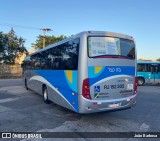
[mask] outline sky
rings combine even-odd
[[[69,36],[84,31],[92,31],[90,30],[105,31],[116,32],[125,34],[133,36],[136,42],[137,52],[138,59],[139,58],[143,57],[147,59],[153,58],[154,59],[160,58],[160,0],[0,0],[0,32],[6,33],[10,32],[11,26],[16,25],[24,27],[25,28],[20,28],[14,27],[14,30],[18,36],[25,39],[25,47],[29,50],[34,49],[31,47],[31,43],[35,43],[37,35],[43,35],[43,31],[38,29],[44,28],[48,28],[52,29],[52,32],[48,32],[47,35],[52,35],[56,36],[63,35]]]

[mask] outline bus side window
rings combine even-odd
[[[49,69],[48,64],[49,63],[48,60],[48,51],[44,51],[42,55],[41,53],[41,57],[40,68],[44,70]]]
[[[147,72],[148,68],[147,70],[147,65],[145,64],[138,64],[137,69],[137,71],[142,72]]]
[[[43,53],[38,54],[38,60],[37,58],[36,63],[36,65],[33,58],[32,60],[32,66],[37,67],[37,69],[39,69],[46,70],[44,69],[53,70],[77,70],[78,68],[78,56],[79,44],[79,40],[78,38],[60,45],[47,50],[42,52]],[[34,58],[34,55],[31,57]]]
[[[153,67],[151,67],[151,72],[153,75]]]
[[[146,64],[145,63],[144,72],[148,72],[148,65]]]
[[[158,66],[156,66],[156,72],[158,75]]]
[[[137,71],[139,71],[140,73],[141,69],[141,64],[138,64],[137,67]]]
[[[149,70],[148,71],[152,73],[153,72],[153,68],[152,65],[149,64],[148,66]]]
[[[78,55],[79,43],[79,39],[75,39],[73,40],[63,44],[62,47],[62,51],[61,49],[62,54],[61,63],[63,63],[59,65],[61,65],[61,69],[66,70],[77,70],[78,68]]]

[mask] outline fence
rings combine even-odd
[[[15,78],[23,76],[22,75],[22,69],[20,65],[12,65],[0,64],[0,78]]]

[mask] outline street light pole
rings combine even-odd
[[[40,30],[43,30],[44,34],[43,39],[43,49],[45,46],[45,44],[46,32],[51,31],[53,31],[51,29],[47,28],[44,28]]]

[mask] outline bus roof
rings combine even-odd
[[[69,41],[76,38],[81,36],[85,34],[88,36],[93,36],[91,35],[98,36],[110,36],[127,39],[132,40],[134,41],[133,37],[128,35],[117,33],[113,32],[99,31],[85,31],[81,32],[68,38],[56,43],[50,45],[35,52],[29,55],[30,56],[32,56],[33,55],[49,49],[55,46],[57,46]]]
[[[131,40],[134,40],[133,37],[128,35],[114,32],[98,31],[85,31],[88,33],[93,35],[106,36],[112,36],[116,37],[123,38]]]

